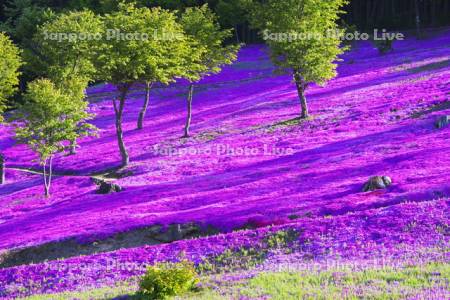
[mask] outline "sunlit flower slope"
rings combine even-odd
[[[368,43],[360,43],[339,62],[339,75],[324,87],[311,86],[307,93],[313,119],[299,123],[295,119],[300,111],[296,90],[290,76],[275,74],[263,46],[248,46],[242,50],[238,61],[218,75],[207,78],[195,87],[192,138],[182,139],[185,112],[186,84],[181,82],[169,87],[158,87],[153,90],[144,130],[136,130],[136,121],[143,99],[143,90],[137,85],[127,102],[124,124],[126,141],[132,162],[130,167],[123,172],[126,176],[115,181],[124,188],[123,192],[109,195],[97,195],[90,176],[118,165],[120,160],[114,133],[114,115],[112,105],[115,89],[109,85],[95,86],[88,91],[92,112],[97,114],[94,123],[101,129],[99,138],[89,138],[82,141],[76,155],[57,157],[55,172],[68,175],[55,178],[52,198],[44,198],[41,176],[12,169],[7,170],[7,184],[0,187],[0,250],[29,246],[73,237],[83,243],[144,226],[194,222],[205,228],[214,228],[225,233],[244,226],[263,227],[270,225],[308,227],[339,223],[339,230],[360,230],[365,235],[359,216],[377,215],[376,233],[366,236],[368,242],[383,238],[385,230],[395,232],[403,230],[394,216],[406,214],[406,221],[423,222],[424,233],[407,233],[404,238],[412,243],[435,243],[432,233],[440,225],[447,231],[439,236],[448,240],[448,197],[450,193],[450,127],[438,129],[433,125],[440,116],[450,115],[450,30],[445,30],[420,41],[411,38],[394,44],[395,51],[382,56]],[[38,167],[30,150],[14,143],[11,127],[2,126],[0,130],[0,151],[5,155],[10,168]],[[362,188],[369,176],[384,175],[392,177],[393,185],[385,190],[363,193]],[[7,282],[17,280],[18,274],[47,274],[47,268],[39,265],[0,271],[0,277]],[[160,251],[157,247],[107,255],[138,255],[139,251]],[[188,241],[168,247],[189,247]],[[231,234],[229,244],[242,237]],[[83,259],[97,261],[102,256]],[[392,237],[388,243],[398,241]],[[385,213],[393,218],[382,217]]]

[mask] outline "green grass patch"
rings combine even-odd
[[[292,127],[297,126],[305,122],[307,122],[313,120],[313,118],[311,115],[309,118],[303,119],[299,117],[298,117],[291,119],[278,122],[268,126],[267,129],[269,132],[273,132],[278,129],[281,128]]]
[[[449,280],[450,276],[450,263],[431,263],[421,266],[389,267],[357,271],[345,270],[282,272],[263,272],[249,279],[238,279],[232,280],[222,275],[205,276],[200,278],[202,284],[198,291],[185,294],[172,299],[216,300],[223,299],[258,299],[265,298],[277,300],[304,299],[328,299],[332,300],[339,299],[404,299],[420,295],[425,299],[433,296],[442,297],[450,292]],[[76,292],[40,295],[24,298],[22,300],[67,299],[112,299],[127,295],[132,299],[145,299],[136,294],[137,285],[130,282],[113,288],[105,288]],[[235,277],[239,278],[239,271]],[[234,273],[226,273],[226,276]]]
[[[46,300],[50,299],[55,300],[62,300],[75,299],[80,300],[103,299],[112,299],[123,296],[128,295],[134,295],[138,288],[137,284],[124,283],[115,287],[107,287],[96,289],[88,289],[84,291],[73,292],[69,292],[54,294],[46,294],[36,295],[28,297],[20,298],[22,300]]]
[[[291,299],[403,299],[420,295],[430,296],[439,293],[449,292],[450,265],[442,263],[433,263],[422,266],[411,266],[400,268],[394,268],[370,269],[358,272],[346,271],[304,272],[278,272],[262,273],[244,282],[237,282],[231,286],[220,286],[208,289],[196,295],[188,295],[183,299],[233,299],[246,298],[255,299],[264,298],[285,300]]]

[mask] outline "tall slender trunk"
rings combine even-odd
[[[394,21],[394,26],[398,26],[397,22],[396,11],[396,6],[394,1],[391,1],[391,19],[395,20]]]
[[[431,5],[431,25],[432,27],[436,27],[438,23],[437,8],[438,5],[440,1],[438,0],[434,0],[436,1],[432,1],[430,5]]]
[[[378,25],[377,22],[377,15],[379,0],[377,0],[373,2],[372,10],[370,15],[370,19],[372,23],[371,25],[373,25],[370,27],[376,27]]]
[[[189,87],[189,90],[187,102],[187,115],[185,127],[184,132],[184,137],[189,137],[190,135],[190,127],[192,116],[192,104],[194,88],[194,84],[192,82]]]
[[[75,141],[71,141],[69,147],[69,154],[71,155],[75,155],[76,153],[76,143]]]
[[[419,0],[414,0],[415,12],[415,21],[417,33],[417,37],[420,39],[422,37],[421,30],[421,22],[419,6]]]
[[[122,127],[123,115],[124,108],[126,96],[130,88],[130,85],[126,85],[120,89],[119,104],[116,103],[116,99],[113,100],[113,103],[115,112],[116,122],[115,121],[117,139],[122,161],[121,167],[126,167],[129,163],[129,155],[126,148],[123,137],[123,131]]]
[[[44,189],[45,197],[50,197],[50,190],[52,178],[52,168],[53,156],[50,156],[49,159],[46,159],[43,166],[44,185]],[[47,162],[48,164],[48,168],[49,170],[47,174]]]
[[[306,83],[298,71],[294,71],[294,78],[296,85],[301,106],[301,119],[305,119],[309,117],[308,107],[306,97],[305,98]]]
[[[5,174],[5,160],[2,154],[0,154],[0,185],[6,183]]]
[[[137,125],[137,129],[143,129],[143,124],[146,112],[149,104],[150,98],[150,89],[151,91],[152,83],[150,82],[146,82],[146,86],[145,88],[146,94],[143,106],[139,114],[138,122]]]
[[[234,25],[235,37],[238,44],[240,43],[240,42],[238,30],[238,25],[236,24]]]
[[[444,17],[442,21],[446,22],[446,17],[450,16],[450,14],[448,13],[450,10],[450,1],[443,1],[443,7],[442,11],[445,13],[443,13],[443,17]]]
[[[365,16],[366,14],[365,21],[365,28],[367,29],[369,26],[370,15],[371,9],[372,6],[370,1],[367,1],[366,7],[366,11]]]

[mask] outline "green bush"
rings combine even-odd
[[[289,229],[287,230],[282,230],[269,234],[266,239],[266,243],[269,248],[270,249],[274,249],[287,248],[299,238],[300,233],[298,232],[294,229]]]
[[[166,299],[169,297],[178,295],[195,289],[196,285],[198,282],[198,277],[193,264],[188,261],[183,261],[179,263],[162,263],[152,266],[147,269],[147,272],[141,280],[139,294],[143,299],[150,299],[155,300]]]

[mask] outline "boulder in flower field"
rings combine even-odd
[[[116,184],[109,182],[97,179],[93,181],[98,185],[97,193],[100,194],[109,194],[113,193],[120,192],[122,191],[122,187]]]
[[[449,125],[450,125],[450,115],[446,115],[448,116],[442,116],[437,119],[435,123],[435,127],[438,129],[441,129]]]
[[[384,189],[392,185],[392,180],[390,177],[386,176],[374,176],[369,179],[365,184],[363,188],[363,192],[373,191],[381,189]]]

